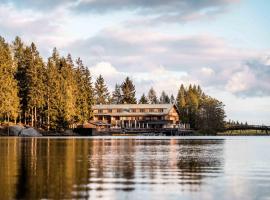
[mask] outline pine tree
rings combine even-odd
[[[60,61],[59,55],[56,49],[57,48],[54,48],[52,56],[48,59],[47,65],[46,76],[46,86],[47,84],[46,91],[46,111],[45,111],[47,118],[47,128],[48,130],[52,129],[56,129],[59,128],[59,112],[61,112],[61,92],[62,94],[61,87],[61,79],[60,74],[58,68]]]
[[[170,103],[170,99],[169,96],[164,92],[166,91],[162,91],[159,102],[161,104],[169,104]]]
[[[95,85],[95,94],[94,99],[95,97],[95,103],[98,104],[108,104],[110,98],[109,94],[110,94],[106,85],[103,77],[101,76],[103,75],[99,75],[96,80]]]
[[[27,80],[28,78],[27,85],[27,108],[30,112],[29,111],[31,118],[31,125],[33,126],[37,126],[38,117],[40,120],[42,117],[41,115],[42,109],[45,105],[45,87],[46,87],[44,83],[45,81],[45,71],[44,64],[34,43],[32,43],[31,46],[26,48],[25,52],[27,67],[25,73]]]
[[[145,94],[143,93],[139,101],[139,104],[148,104],[148,100]]]
[[[211,134],[213,134],[224,129],[225,125],[225,120],[224,120],[226,116],[224,111],[224,107],[223,103],[215,99],[208,96],[207,96],[202,99],[201,100],[201,104],[199,109],[197,113],[196,114],[196,119],[195,128],[199,130],[204,133]]]
[[[11,52],[9,46],[5,41],[4,38],[0,37],[0,118],[4,118],[6,117],[8,121],[8,123],[11,118],[16,121],[17,115],[18,117],[19,107],[19,100],[18,93],[17,82],[14,77],[15,73],[15,67],[14,63],[12,59]]]
[[[20,37],[16,37],[13,43],[12,47],[14,56],[14,60],[16,64],[17,68],[15,76],[18,83],[19,92],[20,106],[20,122],[21,120],[22,119],[25,125],[28,119],[27,112],[28,112],[27,103],[27,95],[28,91],[27,84],[26,72],[27,66],[25,62],[26,62],[25,47]]]
[[[114,92],[113,90],[111,102],[113,104],[120,104],[122,99],[121,88],[121,86],[117,84],[115,86]]]
[[[94,102],[94,93],[92,85],[91,76],[90,72],[87,67],[84,66],[82,61],[79,57],[76,61],[76,65],[75,74],[77,88],[76,97],[77,95],[76,102],[77,114],[75,118],[76,123],[77,122],[84,123],[89,121],[92,116],[92,106]]]
[[[175,104],[175,98],[173,94],[172,94],[170,98],[170,102],[171,104]]]
[[[155,90],[154,91],[153,87],[151,87],[148,93],[148,96],[147,97],[150,104],[157,104],[158,102],[157,96]]]
[[[180,87],[181,88],[179,88],[176,100],[177,105],[180,112],[181,120],[184,123],[189,123],[188,118],[188,114],[186,102],[186,91],[182,83]]]
[[[121,84],[121,88],[123,96],[123,97],[121,101],[121,103],[126,104],[136,104],[136,99],[135,94],[136,92],[135,87],[132,81],[129,77],[126,77],[125,81]]]

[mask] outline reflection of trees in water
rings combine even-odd
[[[17,150],[16,157],[16,161],[12,161],[12,164],[16,166],[16,171],[4,175],[10,180],[14,180],[15,183],[12,191],[8,194],[10,198],[3,198],[6,199],[11,199],[15,198],[26,199],[31,199],[50,198],[55,199],[68,198],[72,198],[75,196],[72,192],[77,185],[77,190],[79,191],[78,196],[88,197],[88,190],[85,186],[88,182],[89,177],[88,168],[88,162],[87,158],[89,142],[81,140],[75,141],[75,139],[62,140],[29,138],[21,138],[16,140],[19,144],[15,147]],[[0,163],[0,171],[4,170],[5,166]],[[10,151],[12,147],[7,146],[7,151]],[[0,190],[6,188],[5,184]],[[0,157],[2,157],[2,152],[1,150]]]
[[[14,194],[16,191],[16,184],[17,180],[16,179],[18,168],[18,161],[17,157],[19,157],[20,152],[18,152],[18,150],[20,143],[14,138],[1,138],[0,143],[0,195],[1,199],[5,200],[8,199],[14,199]]]
[[[91,167],[91,171],[93,171],[91,175],[90,183],[90,187],[93,189],[97,188],[100,190],[105,190],[113,184],[114,184],[118,187],[113,188],[117,190],[119,189],[126,190],[131,190],[134,188],[127,186],[130,185],[130,180],[134,179],[134,175],[135,169],[134,162],[135,146],[133,140],[93,140],[93,153],[90,157]]]
[[[134,191],[139,184],[142,187],[155,187],[155,185],[165,185],[178,184],[182,185],[181,189],[185,189],[192,190],[202,183],[203,179],[211,174],[215,175],[222,170],[223,162],[223,140],[149,140],[119,139],[76,139],[70,138],[66,139],[34,138],[12,138],[5,141],[1,139],[0,164],[0,194],[6,199],[21,198],[32,199],[49,198],[56,199],[101,197],[110,194],[111,191]]]

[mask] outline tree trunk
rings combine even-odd
[[[34,110],[34,126],[37,127],[37,110],[35,105]]]
[[[47,131],[49,131],[50,127],[50,110],[49,97],[48,99],[48,107],[47,120]]]
[[[26,116],[26,112],[24,112],[24,122],[25,126],[27,122],[26,119],[27,121]]]
[[[33,128],[34,124],[34,120],[33,107],[31,109],[31,125]]]

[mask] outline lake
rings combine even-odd
[[[211,200],[234,199],[270,199],[270,137],[240,137],[236,136],[230,137],[149,137],[107,137],[75,138],[71,137],[67,138],[56,137],[28,138],[6,137],[0,138],[0,199],[108,199],[112,200],[117,199],[158,199],[162,200],[175,199],[207,199]]]

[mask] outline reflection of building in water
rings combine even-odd
[[[213,178],[219,174],[223,169],[223,162],[224,140],[180,140],[178,144],[179,147],[178,152],[177,166],[179,170],[179,180],[186,180],[180,182],[184,186],[183,188],[191,191],[195,191],[199,190],[202,183],[203,179],[209,177]]]

